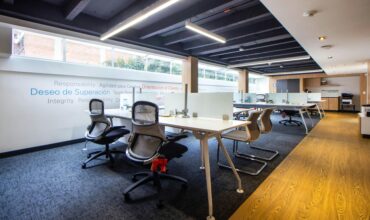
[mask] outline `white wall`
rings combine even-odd
[[[142,87],[144,91],[161,92],[181,92],[181,77],[168,75],[135,71],[95,67],[54,62],[17,58],[10,58],[0,58],[0,96],[1,104],[0,113],[1,117],[0,130],[0,152],[4,152],[59,142],[81,138],[84,136],[85,129],[89,123],[89,117],[85,111],[88,107],[88,103],[91,98],[100,98],[104,100],[107,108],[119,108],[119,94],[132,91],[133,86]],[[49,94],[43,94],[35,91],[49,91]],[[85,93],[87,92],[96,93],[96,95]],[[165,82],[158,82],[160,80]]]

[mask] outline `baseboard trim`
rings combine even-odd
[[[44,145],[28,148],[17,150],[1,153],[0,154],[0,159],[19,155],[33,152],[50,149],[60,147],[67,145],[84,142],[85,140],[85,138],[79,138],[81,139],[76,139],[67,141],[50,144]]]

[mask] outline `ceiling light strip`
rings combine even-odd
[[[298,57],[294,57],[286,58],[276,59],[261,61],[252,62],[236,64],[227,66],[230,68],[244,67],[249,66],[254,66],[263,64],[267,64],[278,63],[287,62],[303,60],[307,60],[311,58],[310,56],[296,56]]]
[[[320,73],[324,71],[321,69],[316,69],[314,70],[310,70],[300,71],[284,72],[273,73],[263,74],[265,76],[270,76],[285,75],[299,74],[312,73]]]
[[[141,22],[153,15],[159,12],[180,1],[181,0],[160,0],[141,11],[131,17],[127,19],[126,19],[118,24],[102,35],[101,34],[100,40],[104,41],[105,40]]]
[[[207,30],[195,24],[190,22],[191,21],[186,21],[185,26],[188,29],[205,36],[221,43],[226,43],[226,39],[223,37]]]

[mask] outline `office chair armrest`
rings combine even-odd
[[[107,130],[103,132],[100,136],[100,137],[104,137],[111,132],[117,130],[125,128],[125,126],[113,126],[115,127],[111,127]]]
[[[124,128],[127,126],[114,126],[109,129],[110,130],[115,130]]]
[[[167,141],[171,142],[175,142],[181,140],[179,139],[187,138],[188,136],[184,134],[180,135],[168,135],[167,137]]]

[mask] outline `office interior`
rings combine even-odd
[[[0,0],[0,210],[0,219],[128,219],[232,219],[370,219],[370,2],[366,0],[310,0],[128,0],[124,1],[82,0]]]

